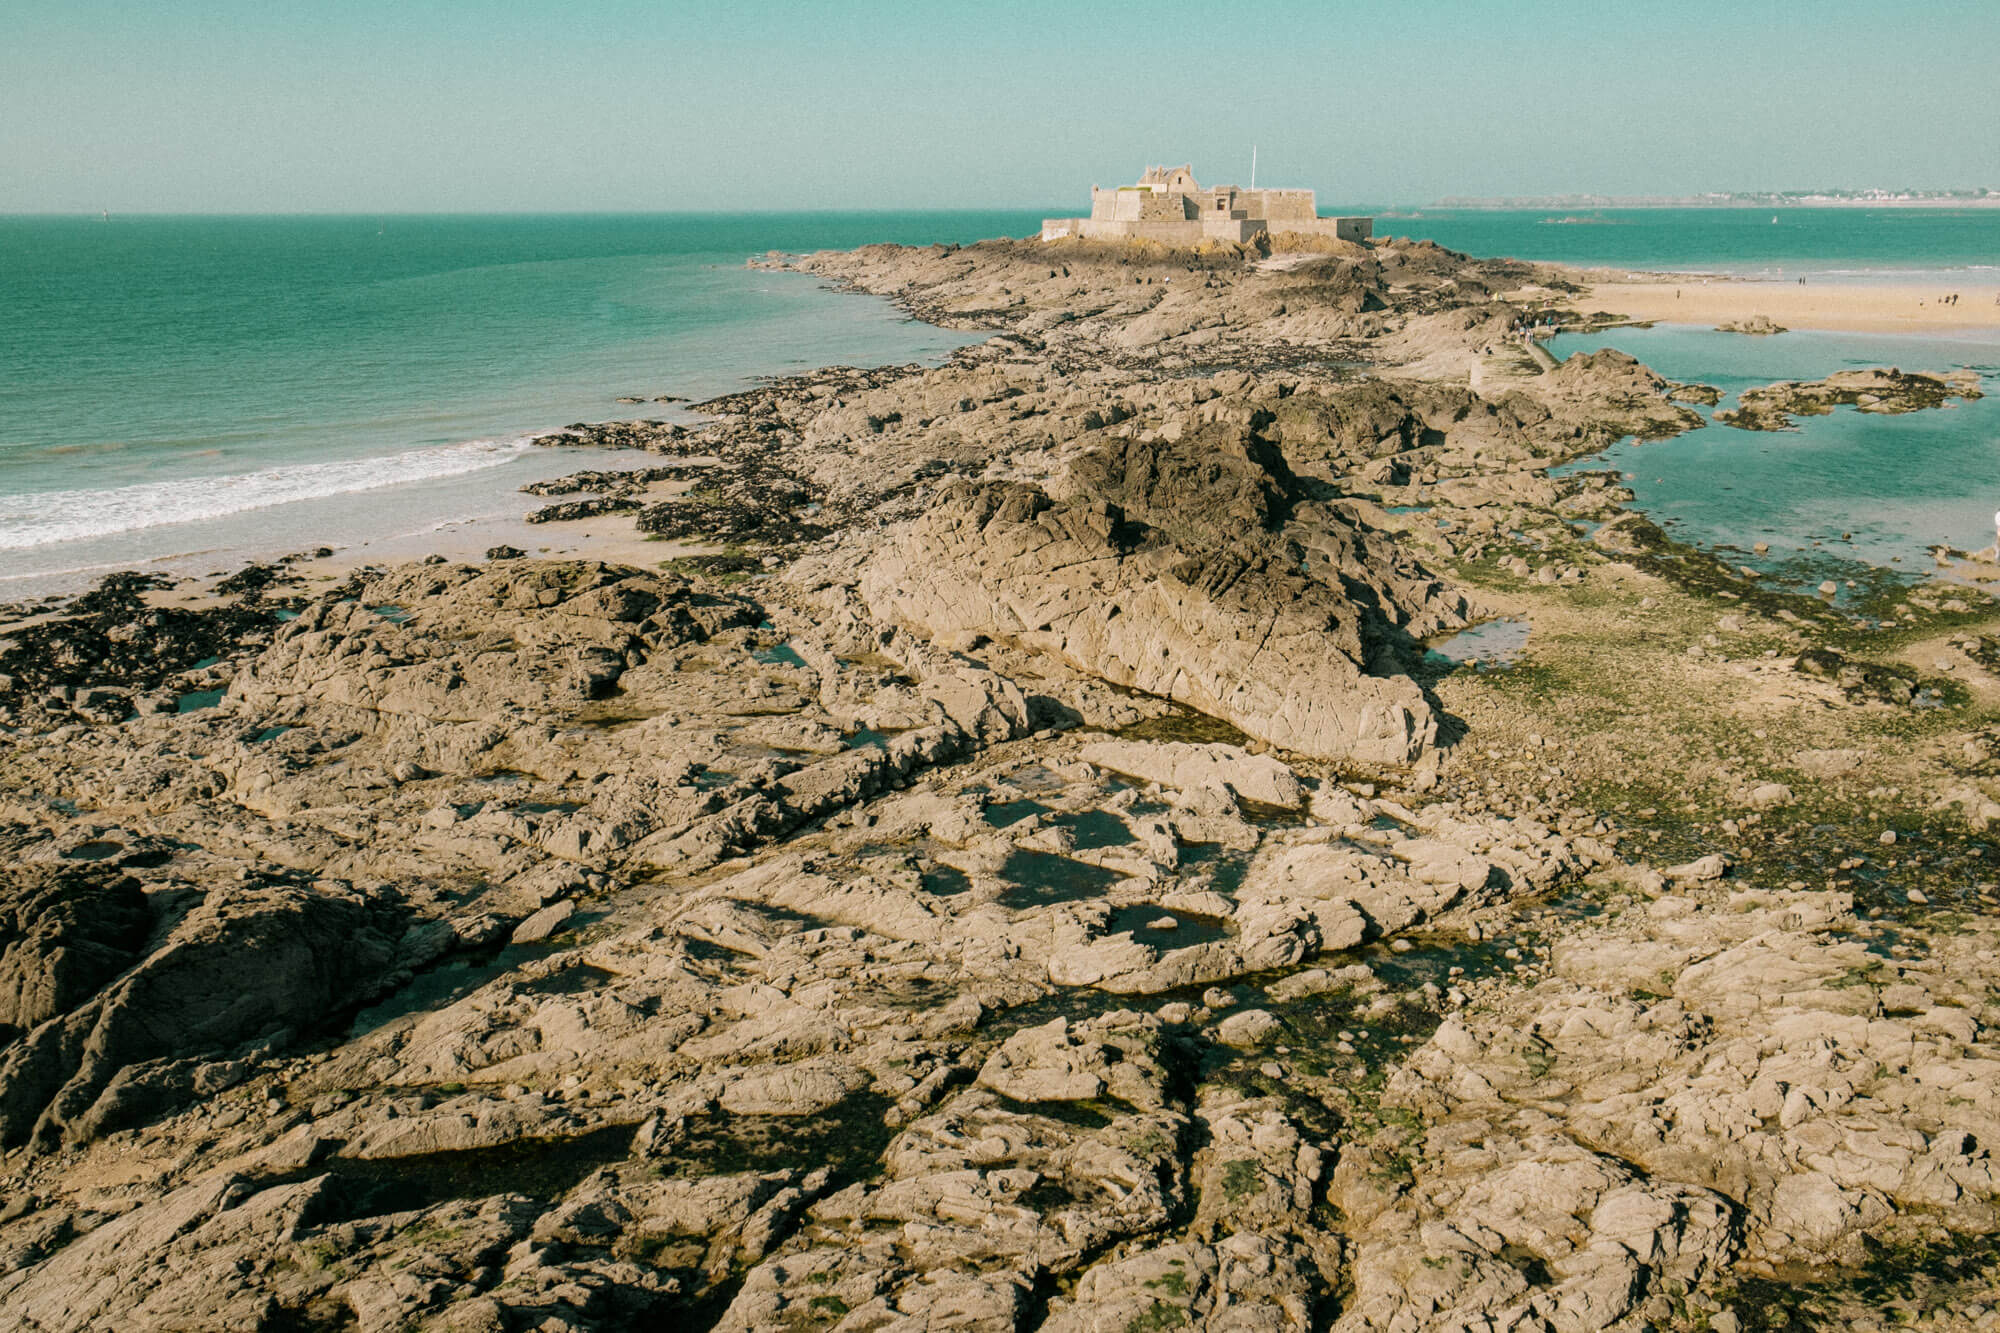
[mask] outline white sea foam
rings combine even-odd
[[[143,529],[204,520],[295,502],[444,478],[490,469],[518,458],[530,447],[525,437],[505,440],[477,440],[368,458],[282,467],[226,476],[179,479],[100,490],[70,490],[0,495],[0,549],[25,549]]]

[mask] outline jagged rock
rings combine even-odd
[[[1296,1246],[1280,1238],[1246,1232],[1229,1236],[1212,1245],[1172,1244],[1093,1267],[1079,1281],[1074,1297],[1053,1311],[1043,1327],[1049,1333],[1099,1333],[1103,1330],[1190,1328],[1285,1330],[1309,1328],[1324,1285],[1319,1273],[1304,1261]]]
[[[1432,711],[1413,682],[1366,676],[1361,612],[1344,594],[1295,571],[1303,551],[1282,559],[1274,549],[1196,555],[1112,505],[1059,504],[1034,488],[957,486],[862,572],[861,593],[876,613],[933,638],[983,636],[1019,641],[1114,683],[1175,699],[1219,716],[1275,744],[1312,754],[1401,764],[1417,755],[1436,733]],[[1358,538],[1331,535],[1319,553],[1339,569]]]
[[[1100,1047],[1074,1040],[1066,1020],[1058,1018],[1041,1028],[1027,1029],[1011,1038],[986,1062],[979,1074],[980,1082],[1015,1100],[1031,1102],[1091,1100],[1106,1093],[1107,1053]]]
[[[1843,893],[1743,893],[1703,900],[1663,899],[1647,913],[1564,944],[1547,982],[1445,1024],[1389,1090],[1392,1098],[1423,1109],[1438,1136],[1453,1123],[1479,1124],[1492,1161],[1494,1116],[1528,1104],[1563,1108],[1555,1117],[1519,1112],[1514,1119],[1548,1137],[1522,1141],[1525,1162],[1558,1163],[1576,1181],[1627,1182],[1593,1204],[1592,1232],[1601,1232],[1613,1198],[1621,1230],[1653,1230],[1653,1239],[1619,1244],[1661,1277],[1660,1262],[1709,1268],[1739,1242],[1757,1262],[1820,1261],[1859,1254],[1861,1233],[1900,1206],[1984,1208],[2000,1187],[2000,1174],[1977,1143],[1992,1117],[1981,1110],[1995,1065],[1976,1024],[1936,1000],[1959,991],[1952,970],[1985,946],[1983,938],[1951,943],[1946,957],[1896,975],[1852,938],[1852,899]],[[1455,1186],[1453,1214],[1473,1217],[1541,1255],[1558,1272],[1574,1268],[1540,1237],[1484,1219]],[[1583,1199],[1602,1186],[1528,1189],[1520,1179],[1493,1180],[1480,1197]],[[1949,1095],[1951,1130],[1927,1131],[1923,1117]],[[1744,1200],[1740,1224],[1707,1190]],[[1710,1235],[1690,1252],[1691,1223]],[[1630,1181],[1628,1162],[1646,1171],[1644,1183]],[[1615,1157],[1582,1148],[1569,1134]]]
[[[547,940],[562,928],[576,912],[576,904],[568,899],[562,899],[538,910],[519,923],[512,932],[511,942],[515,944],[539,943]]]
[[[1139,1106],[1158,1106],[1164,1098],[1163,1075],[1158,1051],[1161,1023],[1156,1017],[1121,1010],[1089,1023],[1073,1026],[1063,1019],[1015,1033],[980,1067],[978,1083],[1020,1102],[1075,1101],[1110,1095]]]
[[[783,1066],[752,1074],[731,1084],[719,1099],[723,1108],[733,1114],[750,1115],[804,1116],[827,1110],[867,1084],[867,1076],[854,1070],[823,1066]]]
[[[113,1082],[127,1066],[224,1051],[250,1040],[306,1031],[374,993],[397,958],[396,946],[407,921],[401,912],[348,896],[289,887],[239,891],[225,902],[204,903],[181,921],[157,950],[107,989],[13,1042],[0,1062],[0,1140],[17,1145],[32,1131],[45,1141],[86,1139],[130,1114],[154,1112],[150,1103],[119,1110],[111,1104],[140,1090]]]
[[[1775,323],[1769,316],[1759,314],[1717,325],[1715,331],[1767,336],[1787,332],[1786,328]]]
[[[139,882],[120,870],[100,865],[0,869],[0,1041],[19,1037],[48,1020],[76,1008],[137,959],[152,923]]]
[[[1851,405],[1864,412],[1896,414],[1941,407],[1950,399],[1976,399],[1982,396],[1980,372],[1962,369],[1936,375],[1903,372],[1892,367],[1841,371],[1815,382],[1789,381],[1743,390],[1736,409],[1716,413],[1716,421],[1744,430],[1786,430],[1794,428],[1796,415],[1826,415],[1837,405]]]

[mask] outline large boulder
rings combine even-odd
[[[82,1141],[115,1126],[154,1113],[214,1085],[191,1071],[165,1068],[190,1057],[219,1057],[253,1039],[276,1039],[313,1029],[374,995],[396,965],[407,922],[404,912],[355,895],[285,885],[216,892],[178,924],[155,952],[104,989],[65,1013],[51,1017],[7,1048],[0,1062],[0,1143]],[[137,1076],[124,1071],[149,1065]]]
[[[1188,704],[1276,745],[1313,756],[1395,764],[1414,759],[1435,736],[1436,718],[1420,687],[1407,678],[1371,675],[1371,667],[1392,668],[1389,643],[1452,621],[1463,604],[1343,511],[1308,500],[1274,453],[1252,433],[1234,443],[1195,436],[1175,446],[1124,442],[1078,461],[1065,499],[1025,483],[950,484],[927,512],[869,558],[859,592],[875,614],[925,636],[955,642],[1002,638],[1047,653],[1107,681]]]
[[[135,961],[151,925],[144,895],[136,879],[110,867],[85,865],[0,869],[0,1040],[15,1037],[78,1005]]]

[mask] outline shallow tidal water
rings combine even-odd
[[[1672,439],[1648,443],[1627,440],[1558,472],[1616,467],[1636,496],[1635,507],[1682,541],[1728,551],[1731,561],[1770,571],[1838,573],[1842,562],[1858,562],[1920,576],[1933,565],[1927,548],[1942,543],[1969,550],[1993,544],[1995,511],[2000,509],[2000,336],[1990,340],[1799,332],[1757,338],[1679,324],[1557,337],[1550,348],[1557,358],[1610,346],[1629,353],[1671,380],[1716,385],[1725,396],[1707,415],[1732,407],[1742,390],[1783,380],[1816,380],[1843,369],[1885,366],[1928,373],[1970,366],[1984,375],[1986,398],[1900,415],[1872,414],[1841,406],[1825,417],[1800,416],[1795,432],[1753,432],[1716,424]],[[1753,553],[1759,541],[1771,548],[1765,556]]]
[[[1525,650],[1532,631],[1531,622],[1516,618],[1505,618],[1477,625],[1430,641],[1426,653],[1440,662],[1455,665],[1470,665],[1476,670],[1497,670],[1511,666]]]

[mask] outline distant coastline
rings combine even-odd
[[[1580,195],[1503,198],[1445,198],[1424,206],[1431,209],[1478,210],[1588,209],[1790,208],[1933,209],[2000,208],[2000,190],[1989,189],[1981,191],[1951,192],[1876,192],[1864,191],[1803,194],[1749,193],[1720,195],[1623,197]]]

